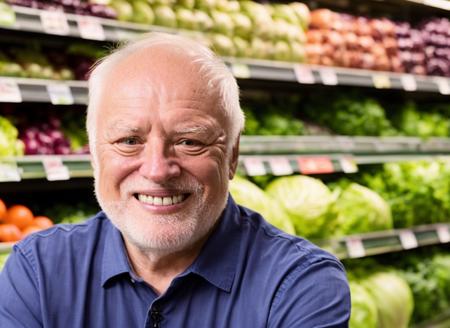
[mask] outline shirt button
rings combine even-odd
[[[133,283],[137,282],[132,278],[130,278],[131,283],[135,284]]]

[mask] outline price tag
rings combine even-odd
[[[450,241],[450,236],[449,227],[445,225],[438,225],[437,228],[437,234],[440,242],[443,243],[449,243]]]
[[[22,102],[22,98],[20,90],[16,82],[12,80],[0,79],[0,102],[7,102],[18,103]]]
[[[51,103],[54,105],[70,105],[74,103],[74,100],[71,92],[70,87],[64,84],[49,84],[51,85],[47,85],[47,89],[50,99]]]
[[[350,157],[346,156],[348,157],[341,157],[339,160],[341,168],[344,173],[354,173],[358,172],[358,168],[355,160],[353,159],[355,158]]]
[[[319,174],[332,173],[335,171],[332,163],[329,157],[299,157],[298,161],[300,172],[303,174]]]
[[[47,179],[47,180],[52,181],[70,180],[70,174],[68,168],[63,163],[61,158],[59,157],[47,157],[43,159],[43,164]]]
[[[13,162],[9,162],[7,163],[0,163],[0,182],[16,182],[21,181],[21,170],[18,168],[17,163]]]
[[[405,74],[401,75],[401,82],[404,90],[407,91],[416,91],[417,89],[417,84],[414,76],[409,74]]]
[[[423,3],[426,5],[447,10],[450,10],[450,3],[446,0],[423,0]]]
[[[105,40],[105,33],[103,27],[100,22],[96,17],[88,16],[77,16],[77,23],[81,38],[96,40],[101,40],[101,41]]]
[[[269,162],[272,172],[273,175],[277,176],[281,176],[290,175],[294,173],[288,159],[284,157],[270,157]]]
[[[0,3],[0,25],[11,27],[9,26],[14,26],[16,22],[16,16],[14,10],[10,6],[5,3]]]
[[[70,31],[69,25],[66,16],[64,12],[58,11],[41,11],[40,15],[41,21],[42,26],[44,31],[49,34],[64,35],[68,35]]]
[[[402,245],[403,249],[410,249],[417,248],[418,246],[418,242],[414,233],[410,230],[401,230],[399,233],[399,237],[401,245]]]
[[[296,64],[298,65],[294,65],[294,71],[297,81],[302,84],[313,84],[315,83],[315,79],[313,73],[310,68],[302,65]]]
[[[251,73],[249,68],[248,65],[240,63],[233,63],[231,66],[231,68],[233,75],[237,78],[247,79],[251,77]]]
[[[441,77],[434,77],[434,80],[438,87],[440,93],[444,95],[449,95],[450,93],[450,86],[449,81],[447,78]]]
[[[319,71],[320,76],[323,84],[326,85],[337,85],[338,83],[338,78],[336,73],[334,69],[328,68],[321,68]]]
[[[258,176],[267,174],[263,161],[259,158],[251,157],[248,157],[244,158],[244,166],[248,175],[251,176]]]
[[[346,239],[346,245],[348,254],[350,258],[357,258],[364,257],[366,254],[365,249],[363,243],[361,239],[356,237],[350,237]]]
[[[372,75],[372,80],[375,88],[382,89],[392,88],[391,87],[391,82],[389,76],[385,74],[376,74]]]

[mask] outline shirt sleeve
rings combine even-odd
[[[351,307],[349,287],[344,269],[339,262],[329,259],[323,259],[298,267],[291,272],[285,279],[274,298],[269,316],[268,328],[341,328],[348,327]]]
[[[0,273],[0,326],[3,328],[29,328],[42,327],[40,316],[40,306],[37,277],[36,273],[26,255],[22,253],[20,249],[15,246],[13,251],[10,255],[3,269]]]

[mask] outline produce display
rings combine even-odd
[[[44,0],[46,1],[38,0],[6,0],[6,3],[13,5],[23,6],[40,9],[47,10],[54,10],[63,11],[69,13],[73,13],[81,15],[88,15],[101,17],[106,18],[116,18],[117,16],[116,12],[111,8],[101,3],[106,1],[69,0]]]
[[[31,44],[21,45],[1,45],[0,56],[0,76],[22,77],[43,79],[60,80],[86,80],[88,72],[97,59],[104,54],[104,50],[94,46],[74,43],[62,50],[46,48],[35,42],[31,42]]]
[[[18,130],[8,118],[0,116],[0,157],[16,156],[20,156],[24,154],[24,145],[22,141],[18,139]]]
[[[84,124],[84,118],[80,113],[75,110],[71,111],[64,111],[61,116],[57,116],[48,108],[44,107],[37,111],[34,111],[30,114],[25,115],[25,109],[18,115],[7,105],[3,105],[0,109],[9,116],[0,116],[0,123],[3,127],[0,131],[0,155],[5,156],[38,155],[46,155],[55,154],[59,155],[76,154],[84,154],[89,153],[88,142]],[[2,134],[5,138],[1,138]]]
[[[395,24],[386,18],[378,19],[371,19],[364,17],[358,17],[346,14],[337,13],[327,9],[318,9],[311,12],[311,19],[310,28],[307,34],[307,59],[309,63],[321,65],[357,68],[386,71],[403,72],[403,67],[398,52],[398,46],[395,31]]]
[[[349,277],[352,296],[352,311],[350,323],[350,328],[381,327],[385,328],[408,327],[421,324],[423,322],[446,312],[450,306],[450,277],[448,273],[450,269],[450,255],[438,249],[426,249],[406,253],[387,255],[377,259],[347,260],[343,261]]]
[[[366,174],[363,178],[363,183],[380,194],[390,205],[392,211],[393,223],[395,228],[402,228],[425,224],[440,222],[448,222],[450,217],[450,166],[448,162],[442,161],[419,161],[417,162],[391,163],[384,164],[382,170],[377,173]]]
[[[35,216],[31,210],[27,206],[18,204],[7,207],[4,201],[0,199],[0,242],[14,242],[26,237],[27,236],[32,233],[38,231],[51,227],[53,225],[53,221],[46,216],[39,215]]]

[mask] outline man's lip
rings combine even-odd
[[[146,190],[148,191],[136,191],[131,193],[136,196],[140,194],[143,195],[155,197],[169,197],[179,195],[187,195],[191,193],[191,192],[180,190],[150,190],[152,191]]]

